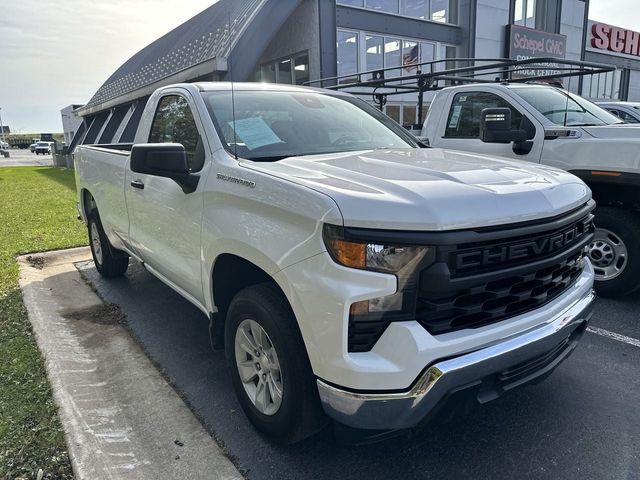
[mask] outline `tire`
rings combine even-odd
[[[629,295],[640,288],[640,217],[637,213],[614,207],[598,207],[595,212],[595,222],[596,230],[594,240],[589,246],[589,257],[594,267],[596,275],[595,289],[601,295],[607,297],[619,297]]]
[[[260,284],[243,289],[234,297],[229,307],[225,324],[225,353],[235,392],[244,412],[256,429],[282,443],[289,444],[300,441],[320,431],[329,422],[321,407],[316,383],[295,317],[282,293],[273,284]],[[263,353],[258,356],[246,352],[237,342],[236,335],[247,347],[253,340],[253,346],[262,347]],[[255,365],[263,361],[262,368],[244,367],[246,384],[241,378],[239,361]],[[262,329],[262,341],[256,341],[255,324]],[[261,403],[257,401],[258,391],[264,391],[266,395]],[[260,376],[266,377],[263,390],[259,390]],[[281,392],[280,403],[277,400],[276,386]],[[243,337],[242,329],[248,335]]]
[[[104,277],[108,278],[120,276],[126,272],[129,262],[129,258],[126,253],[113,247],[110,243],[103,229],[97,209],[93,208],[88,215],[88,229],[89,241],[92,255],[97,271]]]

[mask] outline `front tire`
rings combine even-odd
[[[129,262],[129,257],[125,252],[115,249],[110,243],[103,229],[97,209],[93,208],[88,215],[88,231],[92,256],[96,267],[101,276],[109,278],[123,275],[127,270]]]
[[[245,414],[258,430],[284,443],[291,444],[307,438],[322,429],[327,421],[320,404],[316,383],[294,315],[281,292],[272,284],[261,284],[246,288],[236,295],[229,306],[225,324],[225,353],[235,392]]]
[[[629,295],[640,288],[640,217],[637,213],[614,207],[598,207],[595,212],[595,221],[596,229],[594,239],[588,248],[588,256],[594,267],[596,283],[595,287],[600,296],[617,297]]]

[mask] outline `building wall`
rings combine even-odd
[[[61,116],[64,135],[64,140],[68,146],[70,145],[73,138],[79,127],[82,123],[82,118],[73,113],[74,110],[80,107],[80,105],[70,105],[61,110]]]
[[[261,64],[280,59],[307,50],[309,54],[309,67],[310,79],[320,79],[320,26],[318,10],[318,4],[316,0],[304,0],[296,9],[270,43],[264,52],[255,68],[259,68]]]
[[[628,94],[628,101],[640,102],[640,71],[636,70],[631,70],[630,73],[629,89]]]
[[[585,10],[586,6],[585,2],[574,0],[563,0],[562,5],[561,16],[560,33],[567,36],[566,45],[566,59],[571,60],[581,60],[583,47],[582,42]],[[579,77],[570,77],[564,81],[569,90],[575,93],[579,91]]]
[[[506,25],[509,24],[509,0],[477,0],[475,55],[476,58],[503,58],[505,55],[505,37]]]

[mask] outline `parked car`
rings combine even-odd
[[[438,412],[452,394],[484,403],[515,387],[543,378],[572,352],[589,322],[592,301],[593,269],[582,251],[593,238],[591,191],[580,179],[559,169],[434,148],[422,148],[408,132],[366,102],[343,93],[281,85],[235,84],[216,82],[162,87],[150,97],[132,145],[79,146],[74,154],[79,211],[87,226],[95,266],[104,278],[125,274],[131,257],[199,308],[209,319],[213,345],[225,348],[231,379],[243,411],[258,429],[285,442],[297,441],[321,429],[328,419],[376,436],[383,430],[413,428]]]
[[[625,123],[632,124],[640,124],[640,103],[636,102],[599,102],[596,104],[605,109],[619,118]]]
[[[51,154],[51,143],[49,142],[39,142],[36,144],[35,151],[36,155],[42,154],[44,155]]]
[[[598,106],[578,96],[553,86],[507,83],[490,83],[447,87],[437,92],[424,123],[421,137],[432,146],[533,162],[553,166],[569,171],[584,180],[591,189],[597,203],[595,236],[589,247],[589,256],[595,268],[597,290],[604,295],[613,296],[629,295],[640,287],[640,127],[625,124],[617,117]],[[493,128],[502,129],[493,133]]]

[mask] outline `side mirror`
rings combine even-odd
[[[511,129],[511,110],[508,108],[487,108],[482,110],[480,122],[480,137],[483,142],[488,143],[501,143],[522,142],[526,140],[527,132],[521,129]]]
[[[429,138],[425,136],[415,135],[414,137],[418,142],[421,148],[428,148],[430,147],[430,143]]]
[[[199,176],[190,174],[188,160],[184,146],[180,144],[164,143],[158,144],[137,144],[132,147],[130,158],[130,167],[133,172],[173,179],[177,184],[181,186],[184,193],[192,193],[196,189],[199,182]]]

